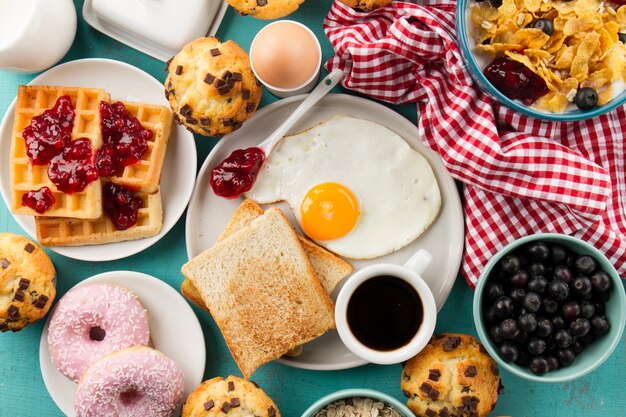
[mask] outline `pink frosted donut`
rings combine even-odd
[[[149,341],[149,330],[147,312],[133,293],[119,286],[107,284],[88,284],[74,287],[61,298],[52,314],[48,331],[48,343],[53,363],[62,374],[74,381],[78,381],[87,368],[98,359],[107,354],[130,346],[147,345]]]
[[[130,417],[169,417],[181,402],[184,389],[184,373],[178,364],[161,353],[148,347],[136,346],[106,355],[89,367],[79,382],[74,397],[74,406],[77,417],[96,417],[107,416]]]

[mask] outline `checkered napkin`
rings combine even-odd
[[[356,11],[338,2],[334,3],[324,22],[324,29],[337,54],[326,63],[326,69],[341,68],[345,73],[344,87],[390,103],[417,103],[419,133],[423,142],[438,153],[454,178],[464,183],[466,236],[462,273],[470,286],[474,287],[484,266],[494,253],[518,237],[539,232],[555,232],[576,236],[589,242],[606,254],[622,276],[626,276],[626,197],[625,146],[626,112],[625,106],[589,121],[565,123],[543,121],[520,114],[496,103],[478,89],[463,63],[455,37],[455,0],[427,0],[417,4],[395,1],[389,6],[366,13]]]

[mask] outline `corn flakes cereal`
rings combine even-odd
[[[516,61],[519,68],[526,68],[537,75],[534,82],[545,85],[534,85],[544,95],[537,98],[533,105],[536,109],[557,112],[567,111],[576,100],[577,91],[585,86],[586,94],[591,88],[597,96],[597,105],[604,105],[623,89],[626,73],[626,7],[621,0],[502,0],[500,7],[494,7],[491,1],[477,1],[470,6],[470,16],[473,27],[472,33],[476,42],[476,52],[493,60],[485,69],[486,74],[491,65],[504,60]]]

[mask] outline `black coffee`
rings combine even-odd
[[[422,302],[416,290],[405,281],[397,277],[384,275],[371,278],[358,286],[352,295],[347,308],[347,318],[348,324],[355,337],[363,344],[372,349],[383,351],[390,351],[406,345],[416,334],[423,320],[423,307]]]

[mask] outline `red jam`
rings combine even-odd
[[[135,195],[131,189],[111,183],[109,183],[103,186],[103,208],[105,212],[111,219],[117,230],[125,230],[131,227],[137,223],[138,215],[138,211],[142,204],[142,199]]]
[[[116,102],[112,104],[102,101],[99,106],[103,139],[103,145],[98,154],[96,164],[100,176],[111,176],[119,174],[125,166],[137,163],[148,148],[147,141],[152,140],[153,132],[144,128],[138,120],[128,112],[122,102]]]
[[[22,205],[26,206],[32,209],[39,214],[43,214],[47,210],[55,203],[55,199],[52,193],[48,187],[43,187],[38,190],[32,190],[22,195]]]
[[[27,154],[34,165],[45,165],[54,157],[62,152],[67,143],[69,143],[74,123],[75,113],[69,96],[60,96],[53,107],[45,111],[40,115],[33,117],[29,126],[24,129],[22,133],[25,140]]]
[[[524,65],[505,56],[496,59],[485,68],[483,72],[487,79],[501,92],[506,96],[513,100],[517,99],[522,101],[525,105],[529,105],[533,103],[539,98],[549,92],[549,90],[544,80]]]
[[[86,138],[80,138],[73,141],[65,148],[61,154],[56,156],[52,159],[48,168],[48,176],[60,191],[69,194],[82,191],[88,184],[96,180],[99,176],[94,164],[93,152],[90,140]]]
[[[213,169],[211,173],[210,184],[215,194],[222,197],[231,199],[238,197],[245,192],[251,189],[256,179],[265,159],[265,155],[262,149],[254,147],[243,150],[235,150],[232,154]]]

